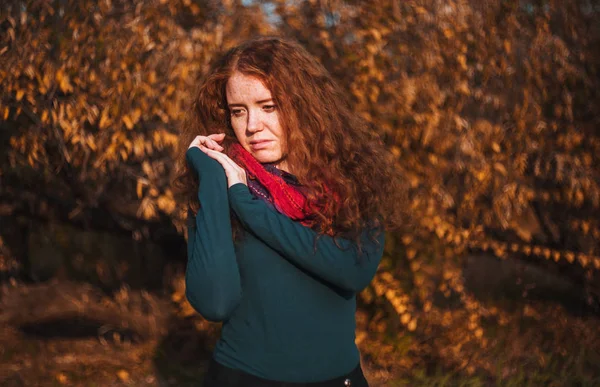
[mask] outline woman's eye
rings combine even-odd
[[[234,109],[232,110],[231,111],[231,115],[238,117],[242,115],[243,113],[243,109]]]
[[[263,109],[268,112],[274,111],[276,107],[276,105],[266,105],[262,107],[264,108]]]

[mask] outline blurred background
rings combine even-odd
[[[359,297],[357,341],[366,371],[374,386],[429,385],[501,385],[588,386],[600,384],[600,0],[440,0],[390,1],[284,0],[3,0],[0,10],[0,386],[178,386],[199,385],[220,327],[195,313],[185,299],[183,275],[186,263],[184,214],[171,189],[179,126],[198,79],[216,55],[246,38],[262,33],[294,37],[322,62],[349,95],[356,111],[368,120],[397,158],[397,169],[406,183],[407,227],[387,237],[385,258],[371,285]]]

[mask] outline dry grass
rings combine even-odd
[[[144,327],[152,316],[137,314],[134,291],[125,297],[124,290],[113,296],[110,302],[89,297],[92,291],[84,285],[54,283],[45,285],[49,299],[41,298],[42,285],[5,287],[2,294],[2,329],[0,333],[0,385],[5,386],[185,386],[198,385],[207,363],[218,329],[197,317],[178,317],[178,304],[147,294],[163,310],[151,312],[165,317],[155,320],[158,328],[151,334],[137,332],[135,327]],[[597,316],[574,316],[558,305],[547,303],[531,303],[520,305],[515,301],[494,301],[494,306],[505,310],[501,319],[493,318],[483,321],[484,335],[481,340],[460,340],[466,329],[458,323],[442,326],[437,324],[435,315],[422,316],[420,328],[411,333],[372,315],[363,308],[358,313],[358,333],[365,371],[373,386],[393,386],[416,385],[445,386],[532,385],[559,386],[570,385],[591,386],[600,384],[600,334],[597,328],[600,320]],[[75,315],[49,291],[49,287],[71,291],[73,298],[86,298],[97,305],[82,305],[82,313]],[[33,304],[44,310],[54,310],[52,317],[35,312]],[[118,317],[117,310],[124,311],[128,308],[132,311],[128,319]],[[466,366],[456,359],[468,359]],[[18,313],[7,308],[19,308]]]

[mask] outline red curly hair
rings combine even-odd
[[[394,167],[394,159],[375,132],[352,108],[344,91],[339,88],[325,68],[298,43],[279,37],[261,37],[244,42],[231,49],[213,63],[210,70],[201,83],[186,119],[180,139],[176,188],[180,194],[184,194],[194,212],[198,210],[197,179],[185,162],[185,153],[194,136],[225,132],[227,137],[223,144],[226,154],[232,141],[237,141],[230,122],[230,115],[226,99],[226,83],[234,72],[256,77],[269,89],[277,105],[280,121],[286,137],[287,162],[295,176],[306,187],[308,200],[329,199],[324,213],[318,213],[314,229],[323,235],[327,229],[335,235],[359,241],[359,236],[366,226],[390,229],[399,225],[403,200],[399,200],[400,184],[399,177]],[[331,200],[334,194],[341,200]],[[240,225],[234,222],[233,227],[239,229]]]

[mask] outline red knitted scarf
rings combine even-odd
[[[268,195],[261,194],[255,195],[268,201],[280,212],[292,219],[301,222],[303,225],[311,227],[314,223],[314,219],[313,215],[318,211],[322,211],[325,207],[320,207],[312,203],[306,198],[305,194],[296,187],[288,183],[281,177],[270,172],[239,144],[236,143],[231,146],[230,155],[233,160],[245,170],[249,178],[257,180],[268,193]],[[250,190],[257,194],[256,189],[252,184],[248,184]]]

